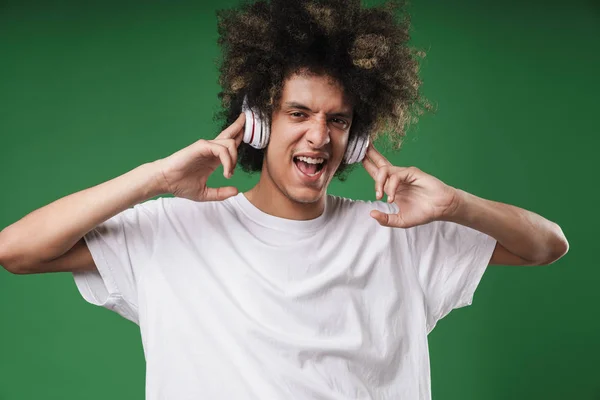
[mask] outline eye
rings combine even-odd
[[[345,129],[347,128],[349,124],[346,120],[338,118],[334,118],[330,120],[338,127]]]
[[[297,112],[291,112],[290,115],[295,118],[302,118],[306,116],[304,113],[296,111]]]

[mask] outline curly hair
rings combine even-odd
[[[244,2],[239,8],[217,11],[219,36],[218,43],[223,49],[219,67],[221,91],[219,95],[223,109],[219,114],[224,126],[231,124],[239,115],[244,97],[247,97],[248,105],[258,110],[263,118],[270,122],[271,115],[278,106],[285,80],[295,74],[327,75],[340,83],[353,106],[353,119],[349,135],[369,135],[372,141],[385,132],[396,147],[400,147],[408,125],[415,122],[421,114],[432,107],[419,93],[418,60],[424,53],[408,47],[410,22],[406,10],[406,4],[396,1],[369,8],[361,7],[361,0],[259,0],[255,2]],[[245,172],[261,171],[264,153],[242,142],[238,154],[238,161]],[[335,174],[339,177],[346,167],[343,163]]]

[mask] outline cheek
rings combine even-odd
[[[270,164],[277,165],[282,165],[283,161],[284,163],[288,157],[288,151],[285,144],[275,138],[270,138],[269,143],[267,149],[268,149],[267,154],[267,159]]]
[[[341,164],[341,162],[344,157],[348,140],[348,134],[344,134],[339,136],[334,139],[335,141],[334,146],[335,152],[334,156],[336,160],[338,160]]]
[[[269,173],[273,176],[280,176],[289,169],[287,168],[291,162],[291,156],[293,148],[289,143],[276,134],[269,138],[269,142],[265,154],[265,160],[269,169]]]
[[[273,126],[269,140],[269,151],[273,156],[289,158],[294,151],[300,148],[299,144],[303,135],[302,131],[298,127],[290,126],[292,127],[284,126]]]

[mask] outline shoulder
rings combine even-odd
[[[349,214],[364,214],[365,210],[368,218],[371,210],[378,210],[387,213],[394,213],[398,212],[397,206],[394,204],[389,204],[385,202],[379,201],[358,200],[332,195],[328,195],[327,204],[331,211],[345,217]]]
[[[381,225],[370,215],[372,210],[377,210],[386,213],[397,213],[398,211],[395,204],[390,204],[380,201],[356,200],[337,196],[329,195],[327,201],[327,209],[328,219],[336,229],[349,230],[354,232],[358,230],[370,234],[381,231],[390,232],[391,228],[382,229]]]
[[[209,221],[222,215],[233,213],[233,206],[228,200],[222,201],[200,202],[187,199],[175,197],[158,197],[138,204],[127,211],[138,216],[146,216],[158,221],[170,224],[185,223],[196,221],[201,218],[204,221]]]

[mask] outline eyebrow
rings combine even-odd
[[[285,102],[285,106],[288,108],[293,108],[302,110],[314,113],[314,111],[307,106],[297,102],[292,101],[290,102]],[[352,115],[351,113],[341,112],[337,112],[339,113],[335,113],[327,114],[328,117],[341,117],[349,119],[352,119]]]

